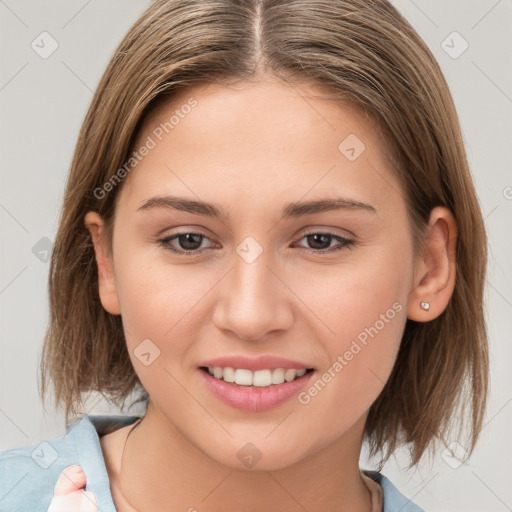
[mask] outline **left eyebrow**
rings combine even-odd
[[[282,219],[297,217],[329,211],[342,209],[366,211],[366,212],[377,213],[376,209],[372,205],[351,199],[345,198],[331,198],[304,202],[296,202],[290,203],[283,208],[281,215]],[[174,196],[157,196],[146,200],[136,211],[144,211],[156,208],[174,209],[200,215],[222,219],[229,219],[229,214],[225,213],[213,204]]]
[[[377,213],[376,209],[372,205],[351,199],[343,198],[335,198],[304,202],[299,202],[291,203],[284,208],[282,214],[282,218],[296,217],[329,211],[342,209],[368,211],[368,212]]]

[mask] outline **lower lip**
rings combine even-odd
[[[199,369],[207,385],[216,397],[226,404],[238,409],[255,412],[264,411],[276,407],[285,402],[298,393],[308,382],[311,378],[314,372],[309,372],[293,381],[265,387],[247,386],[243,386],[232,383],[228,383],[212,376],[206,371]]]

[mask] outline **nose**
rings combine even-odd
[[[255,261],[249,262],[235,252],[233,260],[235,265],[223,281],[223,285],[220,291],[221,295],[214,310],[213,323],[219,329],[246,341],[257,341],[265,338],[274,331],[284,331],[290,328],[294,321],[292,293],[285,284],[286,280],[264,251]]]

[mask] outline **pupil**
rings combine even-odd
[[[191,250],[196,249],[200,246],[201,242],[202,235],[199,234],[187,233],[179,236],[179,241],[182,248],[186,250]],[[194,242],[193,240],[195,237],[196,241]],[[189,246],[191,242],[192,246]],[[196,246],[197,243],[197,248]]]
[[[328,247],[330,245],[330,241],[331,235],[327,234],[311,234],[313,235],[308,235],[308,243],[312,244],[312,248],[319,249]],[[315,247],[315,244],[317,244],[319,238],[324,240],[324,243],[320,242],[320,247]],[[313,241],[313,243],[310,242]]]

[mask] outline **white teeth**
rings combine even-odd
[[[239,369],[235,370],[234,379],[235,377],[235,383],[239,385],[245,385],[249,386],[252,385],[253,373],[252,371],[245,369]]]
[[[284,369],[280,368],[278,368],[273,370],[272,377],[272,384],[280,384],[284,383]]]
[[[208,367],[208,373],[218,379],[222,379],[226,382],[233,383],[244,386],[267,387],[271,385],[283,384],[285,382],[290,382],[302,376],[306,373],[305,367],[299,370],[295,369],[285,369],[281,368],[252,371],[247,369],[235,369],[231,367]]]
[[[294,369],[287,369],[284,374],[284,377],[285,381],[290,382],[295,379],[296,374],[296,370]]]
[[[252,383],[255,386],[260,387],[264,387],[272,385],[272,374],[271,370],[259,370],[254,372]]]
[[[232,367],[227,367],[223,369],[223,380],[226,382],[231,383],[235,382],[235,371]]]

